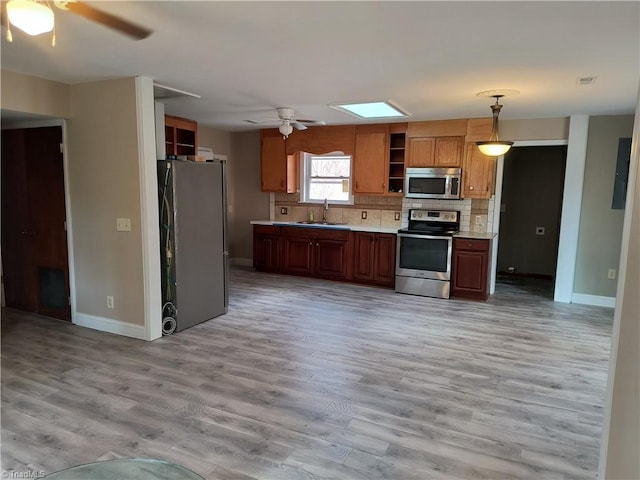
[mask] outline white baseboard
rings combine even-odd
[[[611,308],[615,308],[616,298],[614,297],[609,297],[594,295],[587,294],[573,293],[571,299],[571,303],[575,303],[596,306],[606,307]]]
[[[253,265],[253,260],[250,258],[233,258],[229,261],[231,265],[248,267],[252,267]]]
[[[112,319],[105,318],[82,313],[76,313],[74,316],[74,322],[76,325],[101,331],[125,336],[139,339],[146,340],[144,325],[136,325]]]

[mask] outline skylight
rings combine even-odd
[[[390,118],[409,117],[409,115],[387,101],[380,101],[378,102],[344,104],[339,104],[331,105],[332,107],[358,117],[367,119],[374,118]]]

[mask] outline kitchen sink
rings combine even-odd
[[[346,223],[336,223],[332,222],[316,221],[298,221],[297,224],[310,225],[326,225],[333,226],[342,225],[346,225]]]

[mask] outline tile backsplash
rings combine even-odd
[[[411,199],[404,198],[402,205],[402,227],[405,228],[408,223],[408,211],[415,208],[438,210],[452,210],[460,212],[460,230],[483,233],[493,231],[493,218],[495,202],[493,196],[488,200],[471,199],[455,200],[433,200]]]
[[[338,223],[346,223],[352,225],[361,225],[400,228],[402,213],[402,197],[390,197],[374,195],[355,195],[354,200],[354,205],[330,205],[327,214],[327,221]],[[322,220],[323,208],[322,204],[315,204],[299,203],[299,194],[272,194],[272,219],[276,221],[296,221],[309,220],[312,211],[314,220],[318,221]],[[401,218],[396,220],[397,216]]]
[[[363,195],[356,195],[354,199],[354,205],[330,205],[327,215],[327,221],[355,225],[377,226],[399,228],[406,228],[408,223],[408,210],[415,208],[439,210],[453,210],[460,211],[460,229],[464,231],[481,232],[492,232],[495,203],[494,197],[488,200],[473,199],[455,200],[433,200],[411,199],[393,196]],[[323,207],[319,204],[307,204],[299,203],[299,194],[295,194],[271,194],[271,219],[277,221],[298,221],[309,220],[311,212],[315,221],[322,221]]]

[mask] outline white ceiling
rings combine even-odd
[[[147,39],[138,42],[67,12],[56,10],[57,45],[52,49],[50,34],[32,38],[13,28],[14,43],[8,43],[2,34],[2,68],[70,84],[136,75],[149,76],[159,83],[198,94],[203,98],[165,99],[167,113],[193,118],[201,124],[232,131],[258,128],[244,121],[274,117],[276,106],[295,107],[298,118],[324,119],[328,124],[362,123],[351,116],[327,106],[340,101],[392,100],[411,114],[413,120],[490,116],[491,99],[474,96],[479,91],[504,88],[520,90],[520,95],[504,98],[501,119],[555,117],[576,114],[626,114],[635,111],[640,77],[640,2],[553,2],[363,1],[278,2],[148,1],[100,1],[87,3],[155,30]],[[577,78],[597,75],[594,85],[578,85]]]

